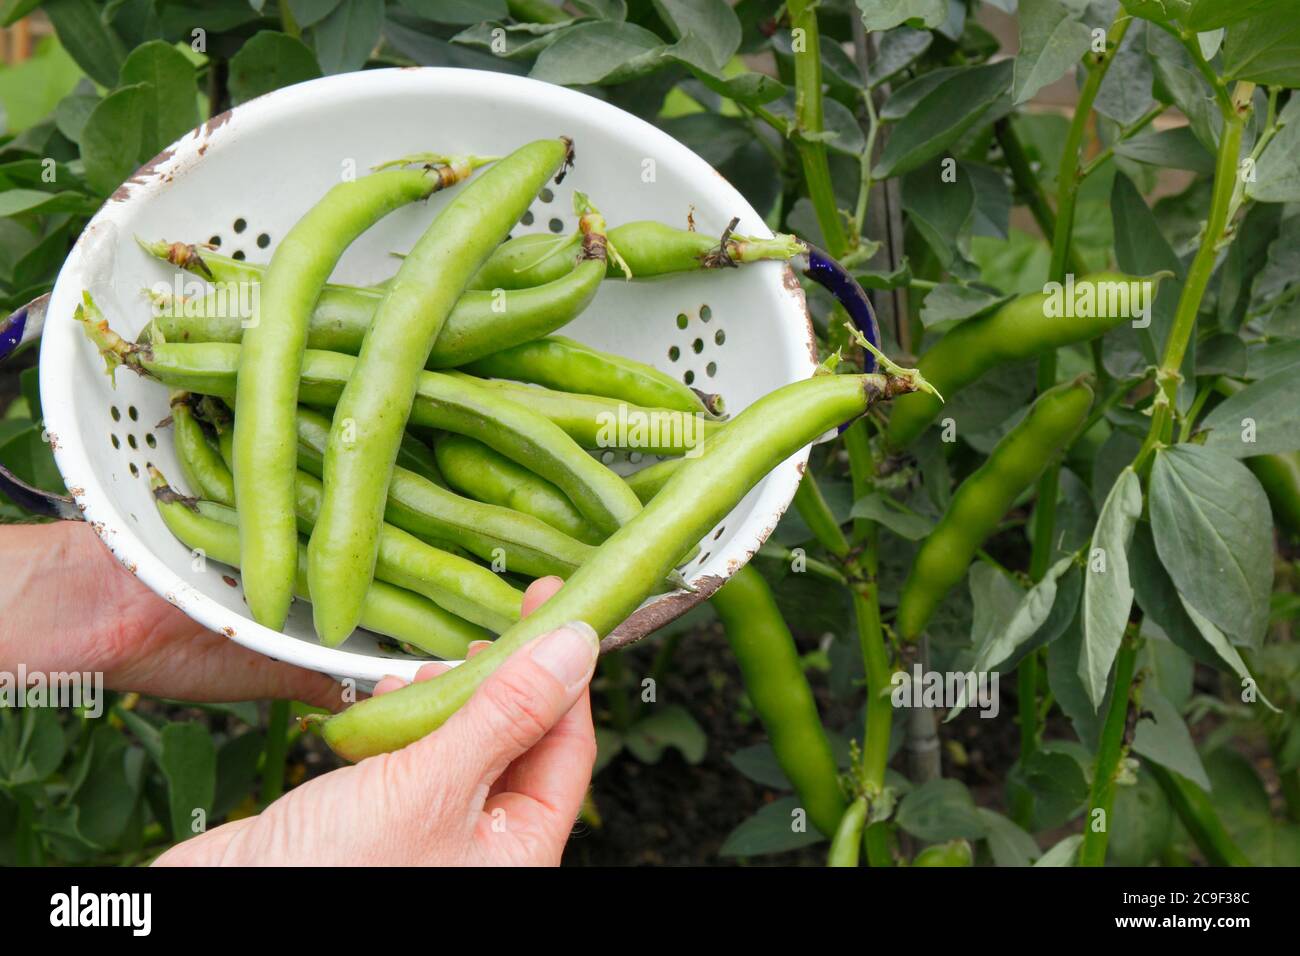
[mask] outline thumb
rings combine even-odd
[[[599,649],[599,637],[588,624],[573,621],[530,642],[511,656],[479,688],[473,696],[434,737],[455,741],[467,756],[471,771],[477,772],[479,787],[490,786],[512,763],[538,743],[578,700],[592,677]]]

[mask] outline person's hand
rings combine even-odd
[[[88,525],[77,521],[0,527],[0,551],[4,556],[4,573],[0,578],[0,669],[14,671],[21,662],[29,673],[103,672],[107,688],[189,700],[215,702],[269,698],[295,699],[336,709],[340,702],[339,684],[327,676],[267,658],[205,628],[150,591],[113,557]]]
[[[590,780],[596,748],[587,686],[595,666],[599,643],[592,629],[580,622],[541,636],[509,657],[450,720],[434,733],[398,751],[328,773],[289,792],[256,817],[232,822],[172,848],[156,862],[160,865],[557,865]],[[523,614],[528,614],[560,588],[559,578],[534,581],[524,597]],[[447,666],[427,665],[416,679],[435,679]],[[384,693],[401,685],[398,678],[385,678],[375,690]]]

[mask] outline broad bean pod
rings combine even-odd
[[[814,826],[833,837],[848,805],[840,786],[838,764],[827,737],[796,646],[766,581],[755,567],[746,566],[739,570],[710,598],[741,671],[745,689],[769,737],[778,764],[795,789]]]
[[[726,424],[700,412],[685,412],[668,408],[645,407],[602,396],[561,391],[500,379],[484,379],[453,370],[445,374],[495,391],[502,397],[526,407],[555,423],[583,448],[595,450],[631,449],[648,454],[677,455],[697,455]]]
[[[410,413],[410,424],[472,436],[560,488],[592,525],[603,531],[614,529],[640,511],[640,502],[625,482],[588,455],[558,425],[470,377],[458,378],[447,373],[423,372],[419,378],[417,396]],[[110,371],[122,365],[171,387],[228,399],[233,398],[241,346],[221,343],[182,344],[128,343],[114,332],[90,300],[75,313],[85,332],[100,351]],[[301,403],[322,409],[334,406],[357,360],[341,353],[306,350],[299,392]]]
[[[252,320],[244,334],[236,400],[235,453],[242,466],[235,474],[235,493],[240,512],[240,543],[249,609],[258,622],[277,629],[283,625],[292,598],[297,559],[292,487],[296,456],[293,419],[310,314],[317,297],[348,244],[393,210],[467,178],[482,161],[464,157],[433,167],[388,170],[337,184],[280,239],[268,267]]]
[[[718,523],[766,473],[830,428],[863,414],[875,401],[910,391],[920,385],[916,375],[823,375],[788,385],[758,400],[735,419],[701,457],[688,461],[632,521],[614,533],[547,603],[498,638],[492,646],[446,674],[358,704],[322,724],[325,739],[334,750],[351,761],[399,748],[440,727],[502,661],[532,640],[571,621],[583,621],[606,636],[638,606],[672,570],[680,556]],[[721,579],[699,582],[702,590],[717,589]]]
[[[895,626],[903,639],[916,640],[949,590],[963,579],[979,547],[991,535],[1018,498],[1069,445],[1085,421],[1094,399],[1088,375],[1043,391],[1024,418],[998,442],[983,465],[964,480],[954,494],[943,516],[921,545],[902,590]]]
[[[209,442],[191,406],[192,394],[184,392],[173,392],[170,403],[174,442],[182,473],[193,490],[202,497],[224,504],[234,506],[233,478],[217,450]]]
[[[380,303],[336,408],[324,460],[322,506],[307,549],[315,628],[323,641],[339,640],[357,626],[367,583],[373,578],[388,489],[401,439],[419,384],[419,376],[446,319],[474,273],[535,198],[545,181],[570,161],[573,147],[569,139],[539,140],[517,149],[470,183],[443,208],[406,257]],[[236,409],[236,464],[242,453],[238,433],[241,423]],[[308,313],[302,316],[304,349]],[[290,408],[290,428],[295,432]]]
[[[438,441],[435,450],[440,468],[452,487],[469,497],[533,517],[569,537],[590,546],[600,544],[606,536],[586,521],[559,488],[475,439],[455,434],[446,434]]]
[[[1037,293],[1019,297],[990,314],[960,323],[920,357],[917,368],[948,399],[996,366],[1022,361],[1073,343],[1086,342],[1133,318],[1132,298],[1127,292],[1123,297],[1129,308],[1110,308],[1109,289],[1151,289],[1150,297],[1144,297],[1145,306],[1150,309],[1158,283],[1166,274],[1140,278],[1113,272],[1100,272],[1081,278],[1074,285],[1076,295],[1093,294],[1094,307],[1089,315],[1065,314],[1076,310],[1049,310],[1049,293]],[[891,408],[885,443],[893,451],[901,451],[920,435],[939,413],[940,402],[931,395],[917,394],[900,398]]]
[[[582,197],[577,263],[570,257],[566,271],[548,283],[519,290],[492,289],[466,291],[456,302],[439,333],[424,367],[431,369],[448,368],[471,362],[498,350],[544,336],[568,324],[591,303],[604,276],[606,249],[603,217]],[[357,354],[384,293],[382,289],[342,285],[327,285],[314,305],[307,332],[307,348]],[[240,342],[244,332],[240,306],[225,289],[219,289],[198,300],[156,297],[154,325],[166,342]],[[214,276],[216,281],[259,282],[265,267],[236,261],[210,253],[176,254],[179,244],[145,243],[145,249],[200,273]]]
[[[721,396],[697,390],[647,364],[618,355],[601,351],[562,336],[549,336],[501,350],[464,366],[465,371],[484,378],[510,380],[543,386],[551,389],[615,399],[636,405],[723,417],[724,408]]]
[[[806,251],[804,244],[792,235],[779,234],[769,239],[732,235],[736,220],[718,238],[652,221],[635,221],[609,229],[608,239],[614,253],[608,259],[607,276],[613,278],[643,278],[721,268],[768,259],[787,260]],[[541,233],[518,236],[499,245],[468,285],[470,289],[522,289],[553,281],[568,270],[580,238],[576,235],[561,237]]]
[[[528,513],[460,496],[399,465],[394,469],[385,515],[387,522],[436,545],[446,540],[491,563],[502,559],[507,569],[535,577],[554,575],[566,578],[596,550]],[[319,477],[330,420],[308,409],[298,410],[299,467]]]
[[[367,593],[361,623],[362,628],[412,646],[423,652],[446,659],[463,659],[471,642],[491,638],[491,632],[471,624],[445,610],[425,597],[381,581],[373,581]],[[155,468],[151,473],[151,482],[158,511],[167,527],[186,547],[203,552],[208,559],[237,568],[239,560],[237,513],[227,506],[207,501],[201,511],[192,501],[173,491]],[[306,545],[299,541],[295,590],[298,597],[310,601],[306,584]]]

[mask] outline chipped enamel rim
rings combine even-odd
[[[449,68],[406,68],[332,76],[279,90],[224,113],[188,134],[144,166],[114,193],[83,231],[61,271],[52,295],[41,350],[41,395],[48,433],[57,465],[78,508],[119,561],[150,588],[200,623],[263,655],[306,668],[369,683],[391,673],[409,679],[425,661],[395,659],[322,646],[265,627],[209,598],[156,556],[95,473],[76,424],[78,405],[97,398],[97,390],[71,373],[78,350],[93,350],[71,317],[84,287],[105,253],[100,236],[113,237],[125,211],[185,177],[209,152],[218,153],[233,140],[254,137],[286,115],[325,111],[351,100],[371,100],[397,90],[427,89],[430,96],[488,95],[523,111],[536,104],[582,116],[585,123],[613,127],[622,139],[634,138],[639,148],[680,170],[735,210],[752,233],[770,235],[759,216],[735,188],[691,150],[650,124],[607,103],[572,90],[513,75]],[[750,493],[758,495],[747,517],[691,580],[695,592],[678,591],[647,601],[603,641],[606,650],[638,640],[699,604],[748,561],[771,534],[798,487],[810,449],[803,448],[780,465]],[[767,283],[784,317],[773,330],[772,345],[798,355],[804,378],[815,372],[817,347],[801,289],[789,265],[770,263],[747,267],[750,281]]]

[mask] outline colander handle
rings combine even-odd
[[[880,331],[872,306],[865,292],[853,276],[837,261],[823,250],[807,242],[807,265],[804,269],[804,274],[830,292],[844,308],[860,332],[877,348],[881,347]],[[864,357],[864,371],[869,373],[876,370],[876,358],[868,352]]]
[[[0,491],[23,509],[37,515],[72,520],[81,520],[83,516],[71,498],[46,491],[27,484],[0,464]],[[46,294],[33,300],[12,313],[0,322],[0,363],[4,361],[24,347],[39,339],[44,324],[50,296]]]

